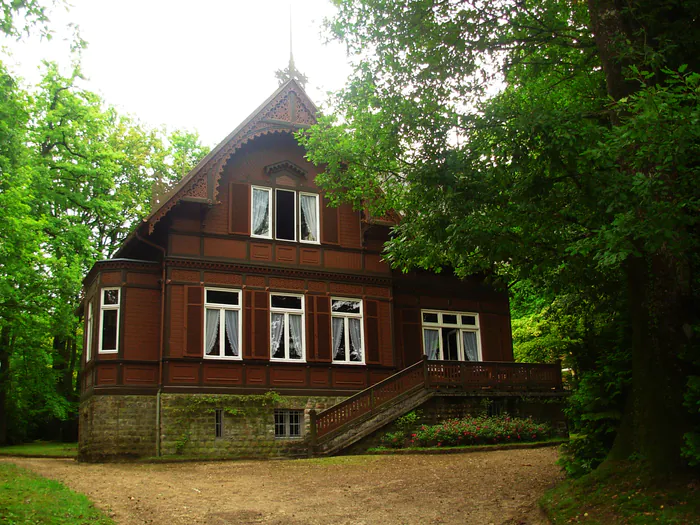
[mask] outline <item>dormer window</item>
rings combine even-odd
[[[274,238],[278,240],[291,241],[298,241],[304,243],[319,243],[319,195],[315,194],[278,188],[273,192],[271,188],[253,186],[251,201],[251,236],[261,238],[272,239],[274,230]]]

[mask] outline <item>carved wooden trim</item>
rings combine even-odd
[[[314,124],[316,120],[314,111],[305,103],[306,95],[298,96],[303,92],[295,83],[290,82],[285,89],[281,92],[260,111],[240,130],[212,156],[206,164],[200,168],[186,184],[169,197],[162,207],[156,211],[149,221],[149,233],[153,232],[156,224],[175,206],[184,198],[208,198],[210,193],[213,198],[206,200],[211,204],[218,204],[219,184],[222,172],[226,163],[235,152],[251,141],[262,136],[277,133],[293,133],[301,127]],[[209,193],[207,184],[210,179],[213,185],[213,191]]]
[[[264,167],[264,170],[267,175],[273,175],[279,172],[286,171],[294,175],[300,176],[306,178],[308,172],[304,169],[290,161],[287,160],[270,165]]]

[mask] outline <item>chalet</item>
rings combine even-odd
[[[314,180],[321,169],[309,163],[292,133],[315,122],[316,108],[295,78],[288,80],[196,166],[128,237],[112,259],[97,262],[84,279],[85,336],[81,380],[79,456],[88,460],[117,456],[194,455],[265,456],[334,453],[382,427],[397,416],[421,405],[441,417],[468,411],[490,398],[514,411],[527,412],[522,396],[557,396],[561,394],[560,366],[513,364],[508,296],[475,278],[462,281],[448,275],[395,273],[381,258],[391,222],[374,219],[347,205],[332,208]]]

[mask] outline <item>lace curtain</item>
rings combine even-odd
[[[239,312],[234,310],[225,310],[225,328],[226,336],[232,352],[231,356],[238,357],[239,355],[238,330],[238,320]],[[227,351],[227,356],[228,355],[228,348]]]
[[[344,335],[344,319],[342,318],[332,317],[332,327],[333,359],[336,360],[345,360]]]
[[[219,337],[218,339],[220,315],[218,309],[206,309],[206,331],[205,335],[206,351],[206,355],[219,355]]]
[[[302,359],[302,320],[300,315],[289,314],[288,316],[291,339],[290,352],[289,359]]]
[[[302,215],[301,219],[303,224],[305,220],[308,231],[303,240],[312,241],[318,241],[317,234],[318,228],[317,205],[316,207],[317,197],[308,195],[300,195],[300,202]]]
[[[252,230],[254,235],[266,236],[270,236],[269,219],[269,192],[261,190],[253,189],[253,201]]]
[[[462,331],[464,347],[465,360],[470,361],[478,361],[478,352],[476,334],[475,332]]]
[[[439,332],[436,330],[429,330],[425,329],[424,332],[424,343],[425,353],[429,360],[435,360],[439,359]]]
[[[282,336],[284,331],[284,314],[272,313],[271,316],[271,344],[272,356],[276,358],[284,358],[284,347],[281,347]]]
[[[350,361],[362,361],[361,324],[360,319],[352,318],[348,320],[349,324],[350,346],[351,346],[350,357]]]

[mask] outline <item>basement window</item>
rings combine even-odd
[[[275,438],[302,438],[302,423],[304,420],[304,410],[299,410],[277,409],[274,411],[275,433]]]
[[[223,437],[223,409],[215,409],[215,438],[219,438]]]

